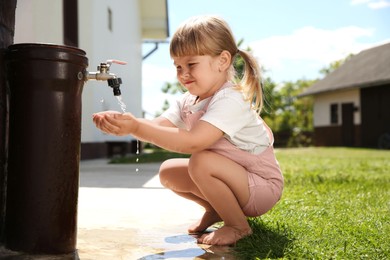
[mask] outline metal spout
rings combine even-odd
[[[115,96],[120,96],[121,94],[120,88],[120,84],[122,84],[122,80],[114,74],[109,72],[110,68],[110,67],[113,63],[123,65],[127,64],[126,62],[117,60],[108,60],[104,63],[101,63],[97,68],[97,72],[92,72],[86,71],[86,73],[84,77],[85,81],[90,80],[108,81],[107,82],[109,87],[113,88],[114,97]]]
[[[114,78],[106,80],[108,81],[108,85],[112,88],[113,88],[114,97],[115,96],[120,96],[121,94],[120,88],[120,84],[122,84],[122,82],[121,78]]]

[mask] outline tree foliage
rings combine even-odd
[[[288,82],[278,85],[268,78],[265,85],[266,106],[262,115],[263,120],[274,130],[276,136],[283,140],[277,140],[281,145],[294,146],[307,146],[312,143],[311,134],[313,131],[313,101],[312,97],[306,97],[298,98],[299,94],[311,85],[315,81],[309,80],[299,80],[295,82]]]
[[[346,58],[338,60],[332,62],[326,67],[322,68],[319,72],[324,76],[328,75],[329,74],[338,68],[348,60],[354,56],[353,54],[349,54]]]

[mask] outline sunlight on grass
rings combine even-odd
[[[283,149],[277,150],[277,156],[285,176],[285,187],[282,199],[273,210],[261,217],[249,219],[255,234],[238,242],[236,249],[237,257],[244,259],[280,258],[295,259],[388,259],[390,255],[390,246],[389,241],[390,235],[390,151],[384,151],[364,149],[332,148],[302,148],[298,149]]]

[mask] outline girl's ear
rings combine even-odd
[[[219,56],[219,69],[222,71],[227,71],[225,70],[229,69],[231,62],[231,53],[226,50],[223,50]]]

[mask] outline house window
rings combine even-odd
[[[64,40],[64,44],[66,45],[78,47],[78,0],[63,0],[63,18]]]
[[[113,26],[112,19],[112,11],[109,7],[107,10],[108,10],[108,27],[109,31],[113,32],[112,31]]]
[[[330,107],[330,118],[331,122],[329,123],[334,124],[338,124],[338,117],[339,119],[338,110],[338,104],[331,104]]]

